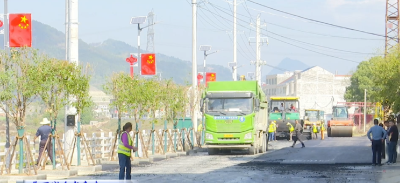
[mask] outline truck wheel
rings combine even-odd
[[[254,146],[251,146],[249,149],[249,155],[255,155],[256,154],[256,150]]]
[[[215,155],[219,153],[219,149],[212,148],[208,148],[208,154],[211,155]]]

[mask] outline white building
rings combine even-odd
[[[286,72],[282,74],[268,75],[266,78],[266,83],[265,92],[267,96],[293,96],[300,97],[300,113],[301,117],[304,116],[304,109],[322,109],[325,113],[327,118],[329,118],[332,112],[332,106],[337,104],[337,102],[345,102],[344,98],[344,94],[346,90],[346,87],[350,85],[350,75],[336,75],[318,66],[315,66],[302,71]]]

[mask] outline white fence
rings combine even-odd
[[[193,139],[196,137],[194,133],[192,135],[186,131],[169,130],[170,129],[166,131],[160,130],[154,132],[159,135],[154,135],[154,147],[155,147],[154,151],[158,154],[164,154],[165,152],[182,151],[183,149],[182,143],[186,144],[186,148],[192,144]],[[109,159],[115,140],[115,133],[111,132],[107,133],[102,132],[100,133],[94,133],[90,135],[83,132],[87,145],[92,155],[93,159]],[[146,149],[149,156],[152,152],[152,137],[150,136],[151,130],[143,130],[139,133],[138,146],[138,156],[142,158],[146,158]],[[30,145],[30,149],[34,158],[35,163],[39,154],[39,145],[40,141],[39,137],[36,142],[33,142],[33,136],[27,136],[28,141]],[[80,159],[84,161],[87,159],[86,156],[84,142],[83,138],[81,138],[81,155]],[[17,159],[19,146],[17,142],[16,150],[12,161],[13,166],[17,163]],[[6,156],[4,151],[0,151],[0,166],[2,166]],[[59,160],[61,153],[60,154],[61,149],[56,146],[56,161]],[[134,146],[136,141],[134,134],[136,133],[132,132],[130,134],[133,140]],[[9,139],[11,139],[11,147],[15,142],[15,135]],[[63,146],[64,144],[64,134],[59,138]],[[118,142],[117,140],[114,150],[115,154],[116,154],[118,146]],[[4,147],[6,142],[0,142],[0,146]],[[26,156],[27,151],[24,150]],[[73,159],[77,159],[75,155]],[[166,146],[167,151],[164,151]],[[26,157],[24,161],[26,164]],[[71,141],[71,146],[73,143]],[[76,147],[75,150],[76,153]]]

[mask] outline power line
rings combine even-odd
[[[280,35],[276,33],[269,31],[265,29],[264,30],[268,33],[270,33],[283,38],[291,40],[305,44],[306,44],[319,47],[333,50],[338,51],[347,52],[357,54],[361,54],[376,55],[376,53],[367,53],[351,51],[343,50],[329,47],[315,44],[310,43],[298,40],[291,38],[289,38],[285,36]],[[226,11],[222,10],[217,7],[217,9],[218,9],[223,12],[227,14],[229,14]],[[240,20],[244,22],[246,22],[246,21],[239,18],[237,19]],[[212,4],[211,2],[210,4]],[[267,36],[269,36],[268,34]]]
[[[318,35],[322,36],[338,38],[350,39],[363,40],[378,40],[382,41],[383,39],[364,38],[351,37],[341,36],[332,35],[324,34],[313,32],[305,31],[291,28],[279,25],[274,23],[269,22],[265,22],[267,23],[271,25],[272,25],[283,28],[296,31],[306,33]]]
[[[382,42],[382,39],[366,38],[352,37],[340,36],[324,34],[313,32],[306,31],[290,28],[277,24],[266,21],[263,22],[279,27],[287,29],[301,32],[306,33],[313,34],[321,36],[333,37],[338,38],[350,39],[363,40],[381,40]],[[248,18],[252,19],[250,12],[248,12],[249,16],[243,14],[237,13],[237,14],[245,17]],[[212,6],[216,6],[222,9],[227,10],[229,9],[227,9],[222,7],[214,4],[212,4]],[[255,10],[255,11],[259,11],[263,13],[269,13],[263,11],[254,9],[254,8],[249,8]],[[245,5],[246,5],[245,9],[248,10],[247,4],[245,0]],[[275,15],[275,14],[270,13],[270,14]],[[288,17],[283,17],[286,18]],[[317,24],[320,25],[322,24]],[[311,23],[313,23],[312,21]]]
[[[214,24],[216,23],[205,14],[207,13],[204,13],[201,9],[203,8],[198,9],[200,10],[198,15],[200,18],[204,19],[204,21],[208,23],[208,24],[221,31],[225,30],[224,29],[211,24],[210,22],[212,22]],[[207,16],[207,19],[203,18],[204,17],[200,14],[201,12],[206,18]],[[206,10],[205,8],[204,10]],[[209,11],[208,9],[207,11]],[[216,25],[218,25],[217,23]]]
[[[283,41],[279,39],[275,38],[271,36],[270,36],[271,38],[276,40],[290,45],[298,48],[306,50],[312,52],[323,55],[330,57],[339,59],[352,62],[359,63],[361,62],[359,62],[339,57],[327,54],[312,50],[306,48],[293,44],[289,43],[285,41]],[[241,25],[243,24],[238,24],[238,25],[250,30],[248,27]],[[223,18],[227,21],[233,22],[231,21],[221,16]],[[211,13],[214,13],[210,11],[208,11]],[[242,21],[244,20],[238,19]]]
[[[260,3],[255,2],[251,0],[247,0],[250,2],[269,9],[276,11],[293,16],[307,20],[323,24],[328,25],[335,27],[336,27],[349,30],[363,33],[373,35],[383,37],[387,37],[384,35],[378,34],[356,29],[342,26],[329,23],[313,19],[304,17],[299,15],[294,14],[280,10],[264,5]]]
[[[237,45],[239,45],[239,49],[241,49],[237,51],[244,57],[250,60],[251,60],[251,57],[248,56],[247,52],[243,51],[242,46],[241,48],[240,44]],[[232,41],[233,41],[231,37],[230,37],[228,33],[229,40],[230,39]],[[242,50],[243,52],[244,54],[242,54]],[[247,55],[244,55],[245,53]]]

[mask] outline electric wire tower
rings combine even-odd
[[[148,23],[147,40],[147,44],[146,51],[149,53],[155,53],[155,41],[154,37],[155,33],[154,28],[155,20],[154,22],[155,16],[153,9],[152,11],[148,13],[147,19]],[[159,79],[161,80],[161,72],[157,72],[156,75],[159,75]],[[158,71],[158,69],[155,70]]]
[[[392,48],[397,46],[397,44],[399,44],[399,34],[400,29],[399,24],[399,11],[400,7],[399,0],[386,0],[386,21],[385,28],[386,32],[385,43],[385,56]]]
[[[151,53],[155,53],[154,35],[154,25],[153,27],[154,21],[154,17],[155,15],[153,11],[150,11],[147,17],[148,23],[147,40],[147,46],[146,48],[147,52]]]

